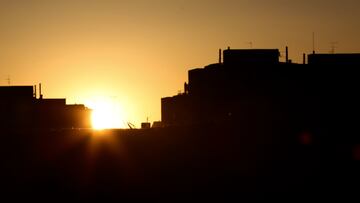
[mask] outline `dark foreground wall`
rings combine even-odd
[[[337,137],[331,132],[319,131],[296,133],[284,126],[262,125],[263,126],[248,124],[231,128],[227,126],[205,126],[140,130],[97,131],[83,130],[50,131],[19,133],[5,133],[0,144],[1,166],[1,197],[14,200],[26,197],[27,200],[66,201],[88,200],[107,201],[112,200],[121,201],[150,200],[171,202],[176,201],[218,201],[225,202],[257,200],[316,200],[320,201],[334,199],[344,200],[356,197],[358,192],[359,170],[360,149],[358,140],[353,140],[348,137]]]

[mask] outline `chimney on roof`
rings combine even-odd
[[[289,61],[288,54],[288,46],[286,46],[286,63],[290,62]]]
[[[42,91],[41,87],[41,83],[39,83],[39,91],[40,99],[43,99]]]
[[[34,92],[33,96],[36,100],[37,94],[37,88],[35,84],[34,87]]]
[[[306,64],[306,55],[307,54],[303,53],[303,64]]]
[[[222,52],[221,54],[222,50],[220,48],[219,50],[219,64],[223,63],[222,62],[222,54],[221,56]]]

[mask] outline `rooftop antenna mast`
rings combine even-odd
[[[315,34],[316,33],[312,32],[312,44],[313,54],[315,54]]]

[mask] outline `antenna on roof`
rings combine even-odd
[[[313,54],[315,54],[315,34],[313,31],[312,36],[312,42],[313,50]]]

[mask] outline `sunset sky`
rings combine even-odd
[[[11,85],[33,85],[42,82],[44,98],[66,98],[68,103],[84,103],[88,106],[99,100],[107,100],[121,117],[118,122],[121,128],[125,122],[131,122],[137,126],[148,117],[151,122],[161,120],[160,97],[173,96],[183,89],[183,84],[187,79],[187,70],[194,68],[201,67],[218,61],[218,48],[250,48],[251,41],[253,48],[279,48],[281,52],[289,45],[290,58],[299,63],[303,53],[310,53],[312,49],[312,33],[315,32],[315,47],[317,52],[329,53],[332,42],[336,42],[335,52],[360,52],[360,0],[215,0],[22,0],[0,0],[0,85],[8,85],[7,78],[10,77]]]

